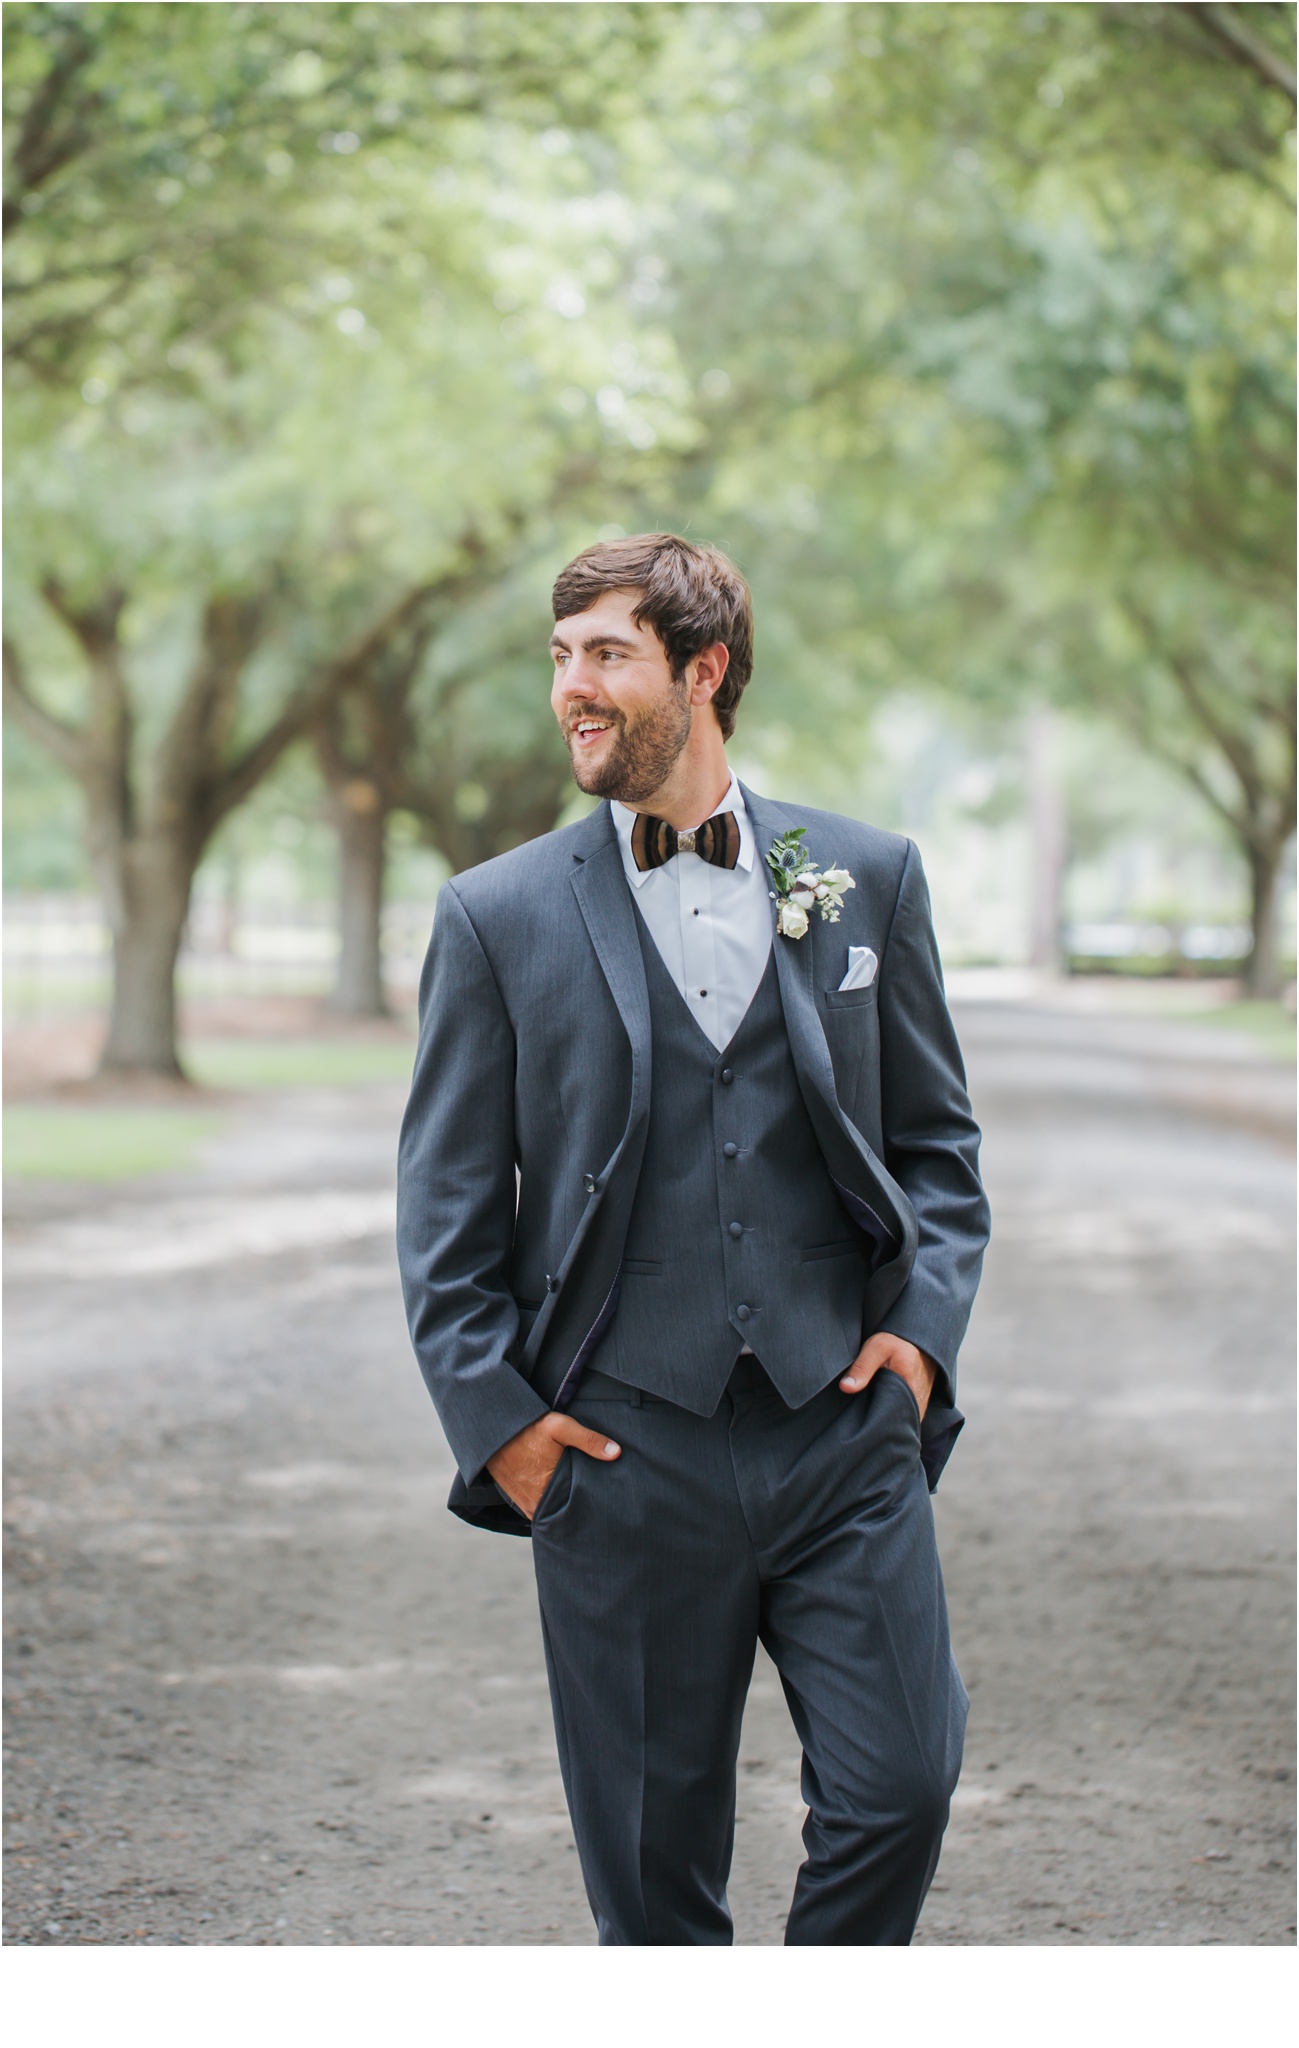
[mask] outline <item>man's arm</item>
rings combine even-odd
[[[418,1362],[462,1474],[470,1485],[479,1479],[490,1458],[513,1437],[548,1413],[546,1405],[508,1361],[519,1328],[517,1308],[508,1281],[516,1208],[514,1096],[516,1054],[513,1033],[493,971],[453,882],[440,892],[431,941],[421,980],[419,1046],[399,1144],[397,1244],[409,1326]]]
[[[989,1211],[978,1174],[979,1132],[971,1114],[962,1060],[945,998],[926,885],[918,851],[909,847],[892,923],[879,971],[883,1163],[908,1196],[916,1214],[920,1240],[908,1282],[888,1313],[888,1330],[869,1339],[850,1374],[858,1389],[884,1364],[908,1379],[923,1414],[931,1390],[945,1405],[954,1403],[955,1361],[974,1299],[989,1229]]]

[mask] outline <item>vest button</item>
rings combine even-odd
[[[724,1157],[731,1159],[735,1158],[738,1154],[738,1146],[733,1142],[728,1142],[722,1147]]]
[[[729,1084],[734,1080],[733,1071],[729,1068],[722,1070],[720,1077],[723,1084]]]
[[[557,1278],[547,1273],[546,1278],[546,1288],[548,1293],[554,1293],[559,1291],[560,1282]]]
[[[733,1238],[737,1239],[743,1237],[743,1226],[739,1222],[733,1221],[728,1226],[729,1235]]]
[[[737,1319],[743,1322],[750,1318],[751,1311],[748,1305],[743,1303],[738,1305],[735,1312]]]
[[[597,1185],[595,1176],[589,1173],[583,1175],[583,1187],[588,1194],[594,1193]]]

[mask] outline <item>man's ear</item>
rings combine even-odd
[[[700,706],[710,703],[725,676],[730,660],[729,651],[724,643],[716,642],[699,653],[689,665],[687,672],[690,679],[690,704]]]

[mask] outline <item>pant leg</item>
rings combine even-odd
[[[908,1945],[936,1866],[959,1768],[968,1700],[952,1659],[930,1499],[920,1462],[918,1414],[902,1380],[884,1371],[865,1394],[847,1398],[831,1387],[804,1411],[777,1417],[767,1402],[758,1458],[744,1456],[743,1429],[735,1429],[742,1491],[755,1532],[763,1581],[761,1637],[778,1668],[804,1752],[803,1793],[810,1811],[803,1832],[808,1857],[798,1876],[786,1933],[787,1945]]]
[[[561,1768],[582,1869],[602,1945],[729,1945],[733,1936],[725,1889],[733,1850],[736,1764],[742,1713],[755,1655],[758,1618],[758,1578],[735,1488],[727,1438],[728,1403],[708,1422],[664,1402],[604,1402],[579,1398],[572,1413],[622,1444],[622,1457],[607,1466],[568,1450],[533,1524],[533,1550]]]

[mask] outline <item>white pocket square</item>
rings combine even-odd
[[[874,981],[878,967],[878,959],[873,949],[866,947],[850,947],[848,951],[848,969],[839,986],[839,992],[868,986]]]

